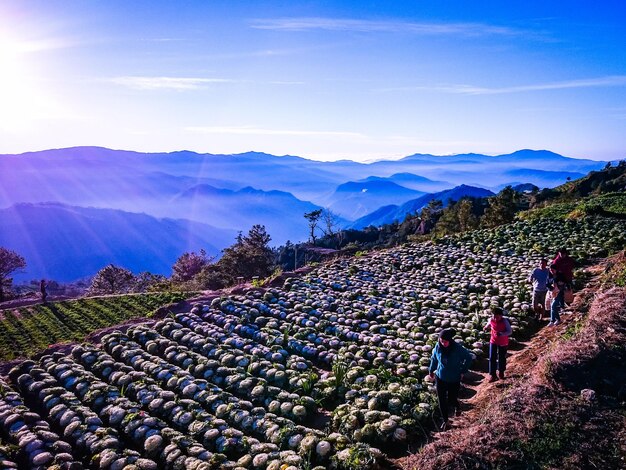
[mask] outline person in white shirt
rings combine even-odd
[[[546,295],[548,291],[548,285],[551,277],[550,272],[547,266],[547,259],[541,259],[538,267],[533,270],[529,278],[529,282],[533,284],[532,303],[536,319],[541,320],[545,311]]]

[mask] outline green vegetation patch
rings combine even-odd
[[[543,207],[521,212],[516,215],[518,219],[529,221],[537,221],[545,218],[563,220],[570,218],[579,218],[596,215],[608,217],[626,218],[626,193],[622,192],[615,192],[600,195],[587,197],[579,201],[556,203]]]
[[[577,441],[574,438],[576,434],[577,426],[570,422],[553,422],[549,421],[540,424],[534,428],[532,437],[522,440],[516,441],[515,446],[523,455],[525,460],[529,466],[528,468],[545,468],[559,463],[563,457]]]
[[[125,296],[90,298],[34,305],[13,310],[3,310],[0,314],[0,360],[5,361],[23,357],[29,357],[53,344],[80,341],[89,334],[99,329],[113,326],[127,320],[144,317],[149,318],[155,310],[162,306],[189,298],[193,293],[146,293]]]

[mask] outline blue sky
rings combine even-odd
[[[597,159],[626,158],[626,3],[619,1],[397,2],[143,1],[0,1],[0,152],[7,153],[82,145],[94,145],[142,151],[190,150],[214,153],[236,153],[252,150],[326,160],[348,158],[362,161],[421,153],[445,154],[471,152],[499,154],[523,148],[548,149],[568,156]]]

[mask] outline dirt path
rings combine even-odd
[[[432,434],[434,440],[451,438],[455,429],[463,429],[479,420],[487,407],[507,389],[517,383],[524,381],[540,357],[549,351],[558,338],[570,325],[576,321],[577,316],[572,314],[573,309],[569,308],[561,314],[561,324],[555,327],[547,327],[548,320],[542,321],[537,331],[531,340],[520,342],[510,348],[507,360],[507,367],[505,379],[489,383],[489,375],[487,371],[473,371],[467,375],[461,395],[462,405],[464,411],[461,417],[452,418],[451,422],[452,426],[449,432]],[[486,360],[481,361],[486,369]]]
[[[489,384],[487,372],[471,372],[461,395],[464,414],[451,420],[452,426],[448,431],[431,433],[427,444],[416,454],[394,460],[394,464],[405,470],[473,468],[479,469],[502,468],[518,468],[514,463],[522,461],[531,462],[538,457],[551,468],[587,468],[586,464],[602,461],[610,444],[620,432],[620,422],[619,405],[615,405],[615,390],[606,393],[596,401],[584,405],[579,402],[581,389],[592,388],[601,391],[601,386],[594,383],[589,374],[579,371],[586,363],[597,369],[597,344],[588,332],[607,324],[616,325],[625,320],[619,310],[624,309],[623,292],[605,297],[612,306],[603,318],[603,299],[598,300],[599,274],[603,272],[602,266],[593,266],[588,271],[592,277],[586,288],[577,293],[574,304],[561,313],[561,325],[549,328],[545,320],[531,339],[512,347],[508,359],[506,378]],[[571,439],[559,444],[556,450],[550,448],[556,438],[552,436],[548,439],[544,436],[551,428],[550,420],[561,415],[560,424],[555,424],[556,436],[565,430],[572,433]],[[567,457],[571,463],[550,462],[550,457],[560,454]],[[615,335],[620,332],[620,326],[607,329]],[[582,442],[588,439],[591,444],[584,451]],[[569,341],[583,328],[585,334]],[[582,377],[570,378],[572,369]],[[521,468],[541,468],[543,465],[527,466]],[[480,370],[486,370],[484,360]],[[582,439],[580,448],[575,444]],[[613,340],[619,344],[622,338]],[[574,447],[566,447],[570,441]],[[601,384],[608,381],[600,378]]]

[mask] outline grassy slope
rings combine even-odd
[[[626,187],[626,160],[617,165],[609,167],[599,171],[593,171],[583,177],[573,181],[568,182],[551,189],[544,189],[537,194],[535,203],[538,204],[546,202],[562,202],[570,200],[577,200],[589,196],[612,192],[618,192],[623,191]]]
[[[626,192],[613,192],[599,195],[594,195],[570,201],[562,202],[553,202],[547,205],[522,212],[517,215],[518,219],[534,221],[543,218],[566,219],[577,219],[585,216],[596,215],[607,217],[622,218],[626,218]]]

